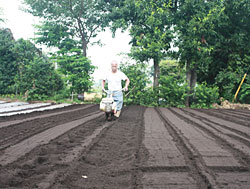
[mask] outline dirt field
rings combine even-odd
[[[106,122],[103,114],[98,109],[98,105],[74,105],[60,109],[15,116],[0,118],[0,188],[51,188],[61,189],[65,188],[108,189],[151,189],[222,188],[228,189],[243,188],[249,188],[250,184],[250,111],[246,110],[210,109],[211,110],[167,108],[147,108],[139,106],[124,107],[122,115],[118,120],[111,122]]]

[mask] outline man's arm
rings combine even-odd
[[[102,90],[105,90],[105,80],[102,80]]]
[[[127,77],[124,89],[126,91],[128,91],[128,88],[130,81]]]

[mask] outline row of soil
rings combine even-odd
[[[2,150],[23,140],[34,135],[44,131],[57,125],[72,121],[83,117],[98,110],[98,106],[97,105],[93,106],[84,105],[80,106],[76,106],[73,110],[72,108],[69,110],[67,109],[63,111],[48,111],[47,114],[37,115],[31,114],[31,117],[18,120],[11,121],[0,123],[0,155],[2,152]],[[5,126],[6,127],[1,127],[1,126]]]
[[[106,122],[103,114],[80,125],[59,136],[45,145],[41,145],[35,148],[17,160],[7,165],[1,167],[0,174],[0,186],[14,188],[105,188],[134,188],[140,185],[140,180],[137,168],[139,160],[140,146],[142,138],[143,128],[143,117],[144,107],[133,106],[126,109],[123,113],[121,118],[113,122]]]
[[[192,134],[193,131],[190,132],[189,130],[192,126],[189,128],[187,127],[188,125],[173,114],[169,109],[163,108],[158,108],[156,109],[159,115],[165,124],[166,128],[170,134],[176,142],[176,144],[179,149],[183,154],[186,163],[189,168],[189,173],[193,178],[198,186],[198,188],[215,188],[218,186],[217,185],[215,181],[215,177],[205,164],[202,158],[202,156],[192,144],[191,145],[190,139],[192,139],[192,136],[184,135],[187,134]],[[181,128],[182,126],[183,130]]]
[[[221,118],[221,122],[217,122],[217,116],[212,119],[211,116],[202,116],[197,110],[187,109],[169,108],[171,109],[161,109],[165,117],[164,117],[168,123],[176,132],[176,136],[183,141],[183,146],[187,148],[190,152],[195,165],[200,173],[199,174],[208,181],[209,185],[206,187],[219,188],[248,188],[250,181],[250,161],[249,140],[237,132],[232,131],[237,130],[238,125],[233,129],[229,129],[224,125],[224,120]],[[199,140],[200,137],[203,140]],[[212,144],[214,140],[215,144]]]
[[[234,123],[238,121],[237,120],[236,118],[234,122],[229,120],[228,120],[207,114],[208,113],[203,113],[203,112],[196,109],[182,109],[185,111],[192,115],[193,115],[204,121],[211,123],[216,126],[234,132],[232,133],[236,133],[241,136],[247,139],[250,139],[250,130],[248,124],[249,126],[250,122],[248,120],[248,122],[246,121],[244,125],[241,123]],[[233,120],[233,115],[232,118]]]
[[[230,109],[224,109],[225,112],[231,112],[243,115],[250,115],[250,110],[248,109],[236,109],[238,110]]]
[[[230,121],[226,119],[228,112],[207,113],[208,110],[199,111],[191,109],[165,108],[146,108],[139,106],[132,106],[124,108],[122,115],[118,120],[111,122],[106,122],[103,113],[96,113],[95,106],[86,108],[77,106],[77,108],[62,110],[58,115],[46,114],[41,115],[41,122],[33,120],[26,121],[29,117],[19,118],[23,123],[23,130],[31,122],[38,127],[45,127],[46,123],[53,125],[42,132],[27,136],[27,140],[15,142],[17,144],[4,149],[0,155],[0,164],[5,161],[11,163],[0,165],[0,186],[4,188],[105,188],[109,189],[142,188],[146,189],[157,188],[248,188],[250,184],[250,144],[248,136],[249,127],[236,121]],[[16,149],[22,156],[14,161],[9,161],[15,153]],[[28,152],[31,141],[37,144]],[[19,124],[14,124],[2,128],[10,128]],[[11,123],[14,119],[2,124]],[[65,122],[59,121],[65,117]],[[52,123],[54,115],[56,120]],[[245,128],[246,133],[242,134]]]
[[[213,120],[210,121],[199,116],[200,115],[194,114],[191,110],[185,109],[171,108],[170,111],[171,111],[177,116],[181,119],[206,133],[209,136],[215,139],[216,143],[224,148],[234,155],[234,156],[243,166],[244,167],[248,169],[250,168],[250,153],[249,149],[250,145],[250,140],[247,139],[230,130],[228,130],[221,126],[217,124],[214,124]],[[227,168],[228,170],[232,171],[229,166]],[[233,170],[236,167],[232,167]]]
[[[234,110],[230,112],[226,111],[228,110],[220,109],[216,110],[210,109],[198,109],[198,111],[200,111],[209,115],[219,118],[229,121],[234,122],[234,123],[244,125],[250,127],[250,114],[248,115],[240,115],[236,113],[239,111],[235,110]]]
[[[227,109],[215,109],[216,112],[223,112],[221,113],[234,116],[238,117],[236,116],[240,116],[242,118],[249,118],[250,114],[250,110],[246,110],[242,112],[241,110]]]
[[[186,149],[172,128],[164,119],[161,115],[161,112],[157,112],[154,108],[147,108],[144,115],[144,123],[145,131],[143,143],[148,152],[147,157],[144,162],[141,162],[141,168],[143,172],[142,182],[143,188],[149,189],[154,188],[191,188],[195,189],[202,188],[206,188],[208,185],[204,181],[204,180],[196,170],[196,169],[192,160],[191,162],[192,156]]]

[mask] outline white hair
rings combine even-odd
[[[119,63],[115,60],[114,59],[111,63],[111,66],[113,64],[117,64],[118,67],[119,65]]]

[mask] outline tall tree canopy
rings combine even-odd
[[[12,33],[11,30],[7,29],[0,29],[0,94],[7,94],[12,92],[12,89],[14,85],[14,80],[15,76],[17,73],[18,69],[16,64],[15,63],[15,59],[16,61],[15,55],[13,51],[14,45],[15,45],[15,41]]]
[[[154,61],[154,87],[158,87],[159,83],[158,81],[160,72],[159,65],[160,60],[166,56],[168,51],[170,48],[170,43],[173,37],[173,32],[171,29],[171,20],[169,12],[170,11],[171,1],[166,1],[140,0],[136,1],[132,0],[126,0],[124,1],[109,1],[114,8],[109,10],[111,10],[110,18],[112,21],[112,25],[111,27],[114,32],[117,28],[128,29],[131,37],[132,37],[131,44],[132,42],[131,56],[137,60],[142,62],[152,60]]]
[[[150,59],[157,60],[154,65],[158,65],[157,62],[165,56],[166,58],[170,53],[170,43],[173,43],[178,49],[174,57],[179,60],[180,65],[185,66],[187,82],[190,89],[187,96],[186,106],[189,106],[191,99],[188,97],[192,95],[197,81],[200,83],[205,82],[209,85],[218,85],[222,96],[229,92],[231,96],[234,89],[244,72],[249,72],[249,33],[250,29],[249,27],[250,3],[246,0],[217,0],[213,1],[195,0],[174,0],[168,1],[160,0],[156,1],[148,0],[139,0],[135,1],[131,0],[116,0],[118,1],[106,0],[112,5],[109,11],[111,12],[110,17],[112,21],[112,29],[115,30],[116,28],[129,29],[133,46],[131,51],[131,55],[138,60],[143,61]],[[157,76],[160,70],[155,66],[155,70],[154,74],[155,86],[157,85]],[[232,90],[227,92],[222,88],[226,87]],[[224,85],[231,80],[232,86]]]
[[[72,49],[69,51],[65,50],[67,49],[63,49],[59,51],[58,51],[56,55],[53,57],[59,65],[59,72],[63,74],[65,81],[69,84],[70,88],[70,91],[76,93],[83,93],[89,91],[93,83],[91,75],[93,74],[95,68],[92,64],[91,66],[91,61],[89,60],[84,56],[82,54],[80,49]]]
[[[26,10],[33,15],[42,18],[42,23],[38,27],[38,33],[37,42],[45,44],[51,47],[56,47],[59,49],[65,48],[69,50],[73,48],[81,48],[84,56],[88,55],[87,54],[87,48],[92,38],[96,37],[97,33],[106,27],[108,23],[105,14],[104,9],[101,10],[99,7],[105,5],[99,0],[36,0],[24,0],[25,4],[29,7]]]
[[[29,96],[34,99],[41,99],[43,95],[43,97],[51,96],[63,88],[63,83],[61,78],[56,72],[52,64],[33,43],[27,40],[21,39],[15,41],[10,29],[0,29],[0,94],[20,94],[22,95],[29,91]]]

